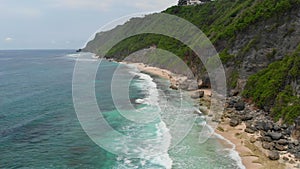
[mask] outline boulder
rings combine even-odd
[[[228,103],[228,108],[233,108],[234,106],[237,102],[235,100],[231,99]]]
[[[300,152],[296,152],[294,155],[296,159],[300,159]]]
[[[262,145],[263,148],[267,150],[273,150],[274,145],[272,144],[274,143],[263,142]]]
[[[251,137],[250,139],[250,143],[255,143],[257,141],[255,137]]]
[[[178,90],[178,87],[175,85],[173,84],[169,87],[174,90]]]
[[[188,90],[189,85],[189,81],[187,80],[183,81],[185,82],[180,83],[180,88],[184,90]]]
[[[229,123],[231,127],[235,127],[239,125],[240,122],[238,122],[240,121],[234,118],[233,117],[230,121],[230,123]]]
[[[280,127],[284,130],[288,128],[289,127],[285,124],[284,124]]]
[[[300,145],[299,144],[299,141],[297,140],[292,143],[296,146]]]
[[[268,131],[273,129],[273,127],[272,122],[258,121],[255,126],[257,126],[255,127],[259,130]]]
[[[285,161],[289,161],[289,158],[287,157],[283,157],[284,162]]]
[[[275,149],[279,150],[280,151],[286,151],[287,149],[288,148],[282,145],[276,144],[275,145]]]
[[[268,158],[271,160],[279,160],[280,156],[278,151],[269,151],[268,154]]]
[[[276,123],[273,127],[274,132],[275,131],[277,131],[281,130],[280,126],[277,124]]]
[[[248,121],[253,119],[253,116],[251,114],[247,114],[241,117],[242,122],[243,121]]]
[[[280,139],[277,143],[280,145],[288,145],[289,142],[288,141],[284,139]]]
[[[202,77],[202,82],[199,86],[199,88],[211,88],[211,86],[210,79],[208,75],[206,75]]]
[[[250,128],[246,128],[244,131],[248,133],[253,134],[256,132]]]
[[[245,103],[241,100],[237,102],[237,104],[236,102],[234,106],[237,111],[241,111],[245,109]]]
[[[203,98],[204,96],[204,91],[199,91],[195,92],[195,93],[191,95],[191,98],[196,99]]]
[[[293,150],[295,149],[295,145],[293,143],[289,143],[288,145],[288,149]]]
[[[274,140],[280,140],[282,138],[282,134],[277,132],[268,132],[267,135],[269,136]]]
[[[188,85],[188,86],[187,90],[190,91],[197,90],[198,88],[198,82],[194,80],[190,81],[190,83]]]
[[[271,137],[267,136],[262,137],[262,140],[268,142],[272,142],[273,141]]]

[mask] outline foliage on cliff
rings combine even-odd
[[[293,37],[298,36],[300,31],[298,22],[294,25],[295,21],[299,20],[300,0],[217,0],[200,5],[192,6],[174,6],[162,12],[182,17],[192,23],[202,30],[210,39],[218,50],[221,59],[225,66],[227,75],[228,87],[232,88],[239,87],[237,83],[240,78],[247,78],[252,75],[249,79],[244,92],[244,96],[252,99],[261,108],[270,110],[275,119],[283,118],[285,122],[291,123],[295,117],[300,115],[300,103],[295,86],[299,85],[299,66],[299,49],[295,51],[299,39],[292,39]],[[116,59],[122,59],[128,55],[136,51],[153,46],[164,49],[177,55],[190,66],[194,68],[192,73],[199,74],[204,71],[203,68],[199,68],[201,63],[194,54],[187,46],[172,38],[164,36],[151,34],[141,34],[129,38],[122,41],[116,45],[107,53],[106,57],[112,57]],[[97,36],[105,35],[108,32],[102,32],[97,35],[95,39],[88,44],[84,51],[99,53],[97,46]],[[128,21],[134,24],[139,18],[135,18]]]
[[[245,29],[250,25],[262,20],[264,20],[273,17],[280,17],[283,13],[300,4],[300,0],[254,0],[218,0],[218,1],[210,2],[201,5],[191,6],[174,6],[164,11],[163,12],[181,17],[189,21],[198,27],[210,38],[213,43],[217,44],[219,40],[228,40],[232,42],[237,34]],[[107,54],[110,56],[132,53],[133,52],[150,46],[154,44],[163,49],[167,49],[182,57],[187,54],[192,54],[183,45],[171,39],[166,37],[149,34],[147,35],[140,35],[132,37],[117,45]],[[226,62],[229,61],[229,56],[224,55],[220,57]],[[228,47],[229,43],[224,48]],[[182,48],[182,51],[178,50]]]
[[[296,84],[300,77],[300,44],[298,50],[294,53],[285,57],[283,60],[275,62],[271,64],[265,69],[253,75],[249,78],[243,94],[245,97],[250,98],[261,108],[263,108],[267,110],[271,109],[271,113],[273,117],[277,120],[281,118],[288,123],[292,123],[294,119],[300,115],[300,98],[295,93],[297,89],[291,84]]]

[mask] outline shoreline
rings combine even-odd
[[[121,62],[119,63],[125,64],[129,64],[134,65],[142,72],[143,72],[155,75],[166,79],[170,81],[171,85],[178,85],[187,79],[185,76],[176,74],[173,73],[168,70],[163,69],[155,67],[148,66],[142,63],[137,63]],[[237,147],[236,143],[231,139],[226,137],[227,136],[217,132],[216,133],[217,129],[215,129],[215,134],[220,141],[220,144],[224,145],[224,148],[229,148],[236,152],[240,157],[237,161],[238,164],[240,162],[239,161],[248,169],[248,167],[256,167],[255,163],[248,163],[249,160],[240,156],[240,153],[236,147]],[[200,110],[202,114],[207,114],[210,110],[206,107],[209,107],[212,93],[210,89],[197,89],[199,90],[188,91],[188,92],[191,96],[195,93],[201,91],[205,92],[203,97],[198,99],[193,99],[201,103],[200,106]]]
[[[262,168],[271,169],[275,168],[278,169],[293,168],[294,165],[288,163],[282,160],[272,161],[267,156],[267,152],[263,149],[261,144],[257,142],[252,144],[252,141],[260,136],[256,133],[257,134],[250,134],[245,132],[246,127],[245,123],[240,124],[235,127],[230,127],[230,118],[223,118],[222,121],[214,131],[218,138],[221,136],[220,143],[224,145],[224,147],[229,147],[233,149],[239,155],[241,162],[245,167],[247,169],[258,169]],[[119,62],[125,64],[131,64],[136,66],[140,71],[158,76],[166,79],[170,81],[170,87],[175,86],[179,88],[179,85],[189,78],[182,75],[175,74],[168,70],[150,66],[142,63]],[[211,89],[198,89],[196,90],[188,91],[191,96],[199,91],[203,91],[204,95],[196,99],[198,103],[200,103],[199,108],[201,112],[206,115],[209,111],[210,103],[212,94]]]

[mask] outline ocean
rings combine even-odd
[[[143,73],[133,66],[103,60],[100,64],[95,81],[95,91],[98,104],[104,118],[113,129],[131,138],[138,138],[159,140],[165,133],[172,133],[163,143],[169,151],[149,156],[150,149],[156,148],[149,146],[139,150],[136,145],[130,141],[126,143],[126,148],[122,147],[123,143],[107,137],[105,141],[122,154],[115,154],[102,148],[92,141],[84,130],[83,130],[74,108],[72,94],[72,83],[73,73],[76,61],[81,54],[77,54],[72,50],[8,50],[0,52],[0,169],[18,168],[73,169],[79,168],[90,169],[196,169],[233,169],[244,168],[238,155],[233,149],[232,145],[216,134],[203,144],[199,144],[199,134],[205,121],[204,117],[194,114],[198,104],[183,91],[177,91],[169,89],[169,82],[157,76]],[[134,76],[129,86],[129,101],[138,112],[127,112],[127,102],[122,102],[122,95],[112,96],[111,83],[114,73],[117,68],[121,70],[117,80],[121,87],[126,75],[130,74]],[[137,123],[125,118],[128,114],[135,116],[135,115],[159,113],[159,117],[148,123]],[[185,128],[180,125],[173,125],[179,123],[184,124],[185,117],[194,117],[194,121]],[[89,62],[100,62],[93,58],[93,54],[84,53],[90,57]],[[175,137],[181,133],[186,133],[182,140]],[[125,156],[129,152],[134,152],[137,157]],[[180,140],[174,146],[170,146],[173,139]],[[113,98],[119,100],[117,107]]]

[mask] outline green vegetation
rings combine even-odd
[[[120,57],[121,58],[139,50],[145,48],[154,47],[165,50],[171,52],[182,59],[187,62],[188,60],[187,56],[189,56],[193,55],[193,51],[188,47],[176,39],[161,35],[151,34],[143,34],[141,35],[137,35],[126,39],[122,41],[116,45],[107,53],[106,57],[112,57],[116,58]]]
[[[270,60],[274,58],[277,52],[277,51],[274,47],[271,52],[267,53],[267,58]]]
[[[219,56],[222,62],[222,63],[226,63],[234,59],[235,57],[236,56],[232,55],[229,54],[227,49],[223,50],[223,51],[219,53]]]
[[[212,38],[210,39],[214,42],[221,39],[227,39],[235,36],[238,32],[242,31],[250,25],[255,23],[260,20],[264,20],[270,18],[274,16],[279,16],[283,13],[288,11],[296,5],[300,5],[300,0],[253,0],[219,0],[217,1],[208,3],[198,6],[175,6],[170,8],[165,11],[166,13],[173,14],[188,20],[194,24],[198,27],[204,32]]]
[[[264,29],[268,32],[273,32],[286,21],[281,18],[300,7],[300,0],[216,0],[218,1],[208,2],[202,5],[190,6],[174,6],[162,12],[183,18],[192,23],[200,29],[207,35],[218,50],[222,63],[231,66],[232,70],[227,79],[228,87],[235,88],[240,75],[238,71],[244,58],[250,51],[260,48],[259,44],[263,42],[259,32],[250,40],[249,36],[244,38],[243,45],[236,48],[232,48],[235,44],[238,34],[245,35],[247,29],[259,28],[263,25],[261,21],[270,21],[275,23]],[[272,116],[277,120],[281,118],[287,123],[291,123],[294,117],[300,116],[300,97],[295,95],[295,89],[291,84],[295,81],[300,78],[300,47],[294,54],[289,54],[279,61],[272,63],[265,69],[250,77],[243,93],[244,96],[251,99],[261,108],[271,111]],[[128,55],[142,49],[151,47],[151,46],[166,50],[180,57],[190,67],[194,74],[205,72],[204,67],[199,66],[201,62],[190,48],[175,39],[166,36],[151,34],[141,34],[126,39],[115,45],[106,55],[106,57],[112,57],[116,59],[122,59]],[[271,48],[266,55],[269,61],[274,60],[276,55],[282,55],[279,48]],[[217,55],[208,59],[206,65],[211,67],[218,66]],[[91,51],[101,53],[99,48],[97,48],[97,39],[86,47]],[[105,37],[103,41],[109,43],[111,37],[116,36],[112,30],[101,34]],[[285,37],[291,36],[296,29],[296,25],[288,28]],[[129,21],[134,26],[138,26],[138,17]],[[123,30],[120,26],[116,28],[122,31],[114,31],[116,32],[123,33],[129,30]],[[163,60],[165,64],[169,60]],[[234,55],[229,52],[233,51]]]
[[[256,23],[257,21],[266,19],[275,16],[279,16],[283,13],[288,11],[296,5],[300,5],[300,0],[263,0],[265,1],[257,0],[217,0],[219,1],[209,2],[202,5],[190,6],[174,6],[162,12],[178,16],[187,20],[198,27],[208,36],[213,43],[217,43],[219,40],[226,39],[230,42],[227,45],[231,42],[233,42],[237,33],[242,31],[251,25]],[[138,35],[127,39],[118,44],[111,50],[107,54],[108,57],[124,56],[141,49],[155,45],[159,48],[167,50],[177,55],[182,58],[195,54],[186,46],[174,39],[160,35],[148,34]],[[222,62],[226,63],[234,58],[235,56],[229,55],[227,51],[219,51]],[[252,40],[245,48],[246,53],[256,41]],[[129,22],[134,22],[134,18]]]
[[[293,54],[285,57],[283,60],[275,62],[269,65],[269,67],[261,71],[254,75],[249,78],[243,94],[245,97],[250,98],[261,108],[270,110],[275,120],[279,120],[281,118],[288,123],[292,123],[294,118],[300,116],[300,98],[295,95],[291,85],[290,84],[300,78],[300,44],[298,50]]]
[[[230,78],[229,76],[228,84],[229,83],[228,85],[232,88],[236,88],[238,79],[239,77],[239,73],[236,69],[233,73],[232,71]]]

